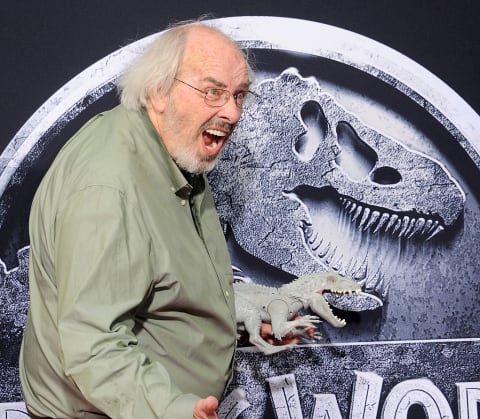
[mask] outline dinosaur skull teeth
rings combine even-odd
[[[367,267],[366,258],[359,266],[352,258],[346,265],[343,261],[343,255],[338,253],[338,249],[336,246],[332,246],[331,242],[324,241],[310,224],[306,222],[301,222],[301,229],[303,233],[304,243],[314,259],[319,260],[329,266],[334,270],[345,276],[350,277],[358,281],[363,281],[367,276]]]
[[[373,233],[381,232],[388,233],[392,236],[400,238],[404,237],[409,239],[415,236],[425,241],[429,240],[444,230],[444,228],[438,220],[421,216],[417,217],[408,215],[395,214],[384,210],[380,211],[376,209],[372,209],[365,205],[356,202],[346,197],[340,197],[340,200],[347,214],[351,215],[351,221],[355,223],[358,229],[365,231],[373,229]]]

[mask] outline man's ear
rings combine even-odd
[[[155,112],[156,113],[163,113],[166,107],[168,99],[167,95],[163,94],[162,94],[156,89],[151,89],[149,93],[150,105]]]

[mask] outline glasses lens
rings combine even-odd
[[[222,89],[209,89],[204,92],[205,94],[205,102],[210,105],[219,107],[224,105],[227,101],[229,97],[229,92],[226,91]]]
[[[236,104],[239,107],[243,107],[246,99],[247,93],[245,92],[240,92],[236,94],[235,93],[234,97]]]
[[[233,95],[228,91],[223,89],[209,89],[204,91],[204,95],[205,103],[211,106],[218,107],[224,106],[227,103],[232,95],[237,107],[241,108],[250,104],[254,101],[255,95],[248,91],[242,92],[237,93]]]

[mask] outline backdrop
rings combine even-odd
[[[199,5],[193,2],[144,2],[135,8],[126,2],[75,5],[53,2],[0,6],[3,86],[0,170],[0,403],[5,418],[25,417],[18,379],[18,353],[28,301],[27,273],[28,255],[27,213],[35,188],[61,145],[92,114],[115,105],[114,78],[169,22],[212,12],[212,22],[255,53],[257,101],[246,111],[216,170],[209,175],[238,281],[278,288],[304,274],[331,269],[354,278],[363,289],[357,300],[326,295],[337,315],[347,319],[347,327],[338,330],[325,323],[318,328],[324,338],[315,344],[305,343],[295,350],[268,356],[247,344],[238,350],[235,379],[221,404],[220,415],[228,418],[295,417],[477,417],[480,396],[478,279],[480,138],[478,131],[479,42],[475,7],[469,2],[451,3],[403,2],[394,6],[388,2],[321,1],[248,3],[230,6],[208,1]]]

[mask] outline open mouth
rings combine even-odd
[[[227,139],[229,135],[225,132],[217,129],[206,129],[202,134],[205,151],[208,156],[215,156],[219,153]]]
[[[374,310],[383,306],[382,300],[374,295],[363,292],[362,293],[360,285],[358,288],[352,290],[324,289],[318,292],[325,300],[332,315],[339,323],[339,325],[346,325],[346,320],[338,316],[340,315],[339,311],[352,312],[360,312],[368,310]],[[332,308],[332,305],[335,309],[335,312]]]
[[[384,209],[370,207],[347,197],[340,197],[339,200],[343,208],[342,210],[345,215],[350,218],[352,226],[359,232],[374,235],[378,234],[393,239],[401,239],[423,241],[428,241],[445,229],[440,220],[435,218],[415,213],[394,213]],[[329,240],[316,230],[315,226],[309,221],[303,220],[300,227],[301,228],[305,244],[313,255],[327,264],[331,268],[334,260],[339,261],[339,256],[337,247],[334,240]],[[363,279],[363,272],[359,275],[358,271],[352,273],[353,267],[342,266],[357,279]]]
[[[334,303],[343,302],[345,307],[350,309],[353,303],[354,299],[361,295],[360,287],[355,290],[347,290],[325,289],[318,293],[322,295],[324,298],[331,315],[338,323],[337,326],[341,327],[346,325],[346,320],[340,317],[334,313],[331,306],[332,302]],[[360,309],[363,310],[363,307]]]
[[[382,300],[375,295],[363,292],[358,292],[346,294],[340,294],[325,290],[322,294],[327,303],[335,308],[343,311],[358,312],[377,309],[383,306]],[[338,315],[336,315],[337,319]]]

